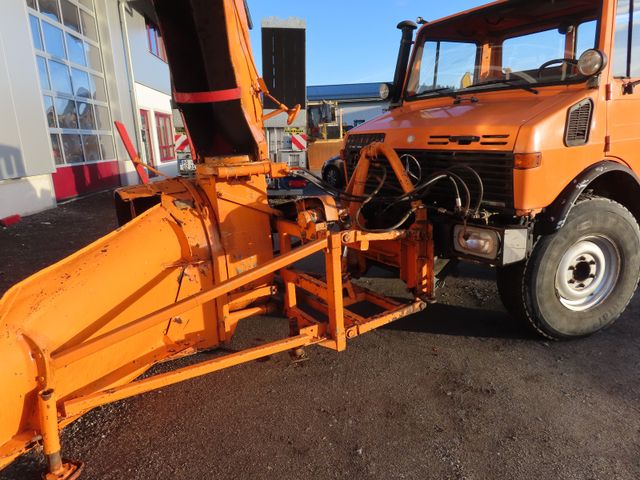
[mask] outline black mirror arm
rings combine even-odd
[[[623,84],[623,94],[626,95],[633,94],[636,86],[640,85],[640,80],[635,80],[637,81],[628,82]]]

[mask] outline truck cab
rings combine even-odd
[[[415,187],[415,196],[391,198],[399,191],[395,180],[387,177],[378,189],[385,160],[380,158],[369,177],[367,192],[381,196],[379,202],[372,199],[362,213],[368,228],[381,230],[403,218],[411,200],[420,199],[428,209],[435,229],[436,253],[441,258],[481,262],[496,267],[499,291],[508,310],[548,338],[565,339],[589,335],[613,323],[623,312],[637,288],[640,271],[640,178],[640,22],[640,1],[626,0],[503,0],[422,25],[413,39],[416,23],[400,23],[403,36],[394,83],[380,93],[392,99],[389,112],[350,131],[345,140],[343,156],[347,180],[353,174],[362,146],[381,141],[395,149]],[[393,253],[373,246],[368,259],[392,265],[398,262]]]

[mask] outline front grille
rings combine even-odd
[[[424,179],[436,172],[458,166],[465,165],[475,170],[483,181],[484,193],[484,205],[496,207],[500,209],[513,209],[513,176],[514,158],[512,152],[460,151],[433,151],[423,150],[419,151],[397,150],[398,155],[405,160],[404,155],[409,155],[415,158],[421,167],[421,178]],[[426,200],[428,204],[449,209],[453,208],[455,201],[455,189],[449,180],[441,180],[432,187]],[[389,165],[387,168],[387,181],[379,195],[397,196],[401,191],[400,186]],[[463,169],[454,170],[467,184],[472,196],[471,204],[474,205],[479,193],[479,187],[474,175]],[[370,193],[377,187],[382,171],[382,167],[372,164],[366,189],[366,193]],[[345,153],[348,175],[351,176],[357,163],[359,150],[347,149]],[[411,160],[403,163],[410,165],[415,162]],[[379,159],[383,166],[387,159]]]
[[[361,149],[370,144],[376,142],[384,142],[385,134],[381,133],[380,134],[375,133],[371,134],[350,134],[347,138],[344,152],[348,175],[350,178],[360,155]]]

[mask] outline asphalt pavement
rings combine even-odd
[[[64,456],[86,462],[85,479],[457,479],[461,480],[514,479],[640,479],[640,299],[637,295],[627,312],[612,328],[590,338],[568,343],[547,342],[534,336],[507,316],[497,296],[493,270],[468,265],[457,268],[439,293],[439,302],[422,312],[349,342],[347,351],[339,354],[317,347],[307,349],[308,360],[296,363],[285,353],[96,409],[72,424],[63,433]],[[99,194],[23,220],[19,225],[0,231],[0,293],[22,278],[72,252],[116,227],[109,194]],[[288,335],[286,319],[275,316],[242,321],[231,349],[238,349]],[[0,480],[41,478],[41,453],[34,450],[0,473]],[[388,295],[405,296],[402,284],[383,270],[374,269],[361,282]],[[180,362],[198,361],[220,353],[203,353]],[[311,260],[307,267],[317,270],[319,262]]]

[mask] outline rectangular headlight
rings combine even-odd
[[[498,233],[492,230],[479,228],[471,226],[457,225],[454,228],[454,236],[453,240],[454,246],[454,250],[464,254],[492,260],[497,259],[500,246],[500,239]]]

